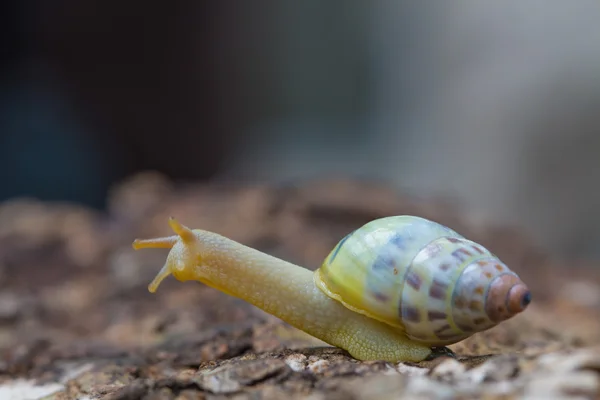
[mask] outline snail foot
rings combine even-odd
[[[447,347],[432,347],[432,351],[430,354],[424,361],[431,361],[437,358],[442,357],[450,357],[454,359],[459,359],[456,355],[452,350]]]

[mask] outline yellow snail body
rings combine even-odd
[[[432,356],[434,348],[458,342],[477,332],[486,330],[525,310],[531,300],[530,291],[517,275],[484,247],[435,222],[412,216],[392,216],[371,221],[343,238],[315,272],[271,256],[211,232],[187,228],[172,218],[169,222],[176,236],[133,241],[133,248],[171,248],[165,264],[148,288],[154,293],[161,281],[170,274],[180,281],[195,280],[244,300],[325,342],[343,349],[358,360],[421,361]]]

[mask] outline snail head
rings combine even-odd
[[[153,293],[155,292],[162,281],[171,274],[179,281],[185,281],[194,279],[195,271],[195,266],[198,265],[198,250],[199,240],[192,230],[171,217],[169,220],[169,224],[176,235],[161,238],[147,239],[136,239],[133,243],[132,247],[136,250],[146,248],[171,248],[165,263],[152,282],[148,285],[148,290]]]

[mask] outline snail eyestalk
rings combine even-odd
[[[132,242],[132,247],[136,250],[150,248],[166,248],[171,249],[177,240],[177,236],[168,237],[149,239],[135,239],[133,243]]]
[[[169,217],[169,224],[171,228],[181,239],[184,243],[189,244],[193,242],[195,238],[192,230],[186,226],[182,224],[173,217]]]
[[[131,246],[136,250],[148,248],[166,248],[171,249],[180,237],[184,243],[190,243],[195,239],[192,230],[178,222],[174,217],[170,217],[169,224],[174,232],[178,236],[173,236],[148,239],[135,239]]]

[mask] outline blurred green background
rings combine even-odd
[[[472,218],[515,224],[534,236],[541,245],[562,256],[600,257],[600,4],[597,0],[508,2],[302,1],[122,1],[60,0],[49,2],[31,0],[2,3],[2,72],[0,76],[0,200],[25,197],[76,202],[102,209],[110,186],[139,171],[157,170],[176,180],[266,182],[341,176],[377,180],[414,195],[443,196],[459,203]]]

